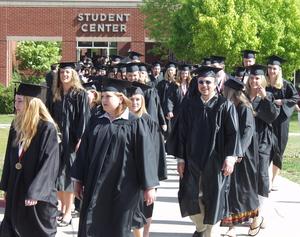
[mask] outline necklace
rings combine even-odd
[[[18,161],[15,165],[15,167],[17,170],[21,170],[22,169],[22,165],[21,162],[24,156],[25,151],[24,150],[23,148],[22,151],[19,157],[18,156]]]

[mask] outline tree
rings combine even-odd
[[[221,0],[217,1],[205,0],[176,0],[176,7],[170,8],[169,11],[158,13],[159,9],[157,6],[158,3],[164,6],[170,4],[170,0],[146,0],[142,7],[142,11],[146,17],[146,29],[148,29],[151,37],[160,42],[173,51],[179,61],[187,61],[195,63],[200,63],[202,58],[212,55],[222,55],[226,57],[226,65],[232,67],[241,63],[241,50],[246,49],[251,49],[259,51],[258,58],[258,62],[265,63],[265,57],[269,55],[274,54],[281,56],[289,62],[283,66],[285,75],[291,76],[294,69],[297,69],[300,62],[300,15],[295,0]]]
[[[20,41],[17,46],[16,54],[17,58],[20,62],[19,68],[23,70],[30,70],[35,77],[40,77],[46,73],[49,70],[51,65],[60,61],[61,56],[60,55],[61,50],[61,46],[59,42],[51,42],[29,41]]]

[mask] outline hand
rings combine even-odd
[[[224,161],[222,169],[224,176],[228,176],[233,172],[234,168],[234,166],[235,162],[230,161],[232,160],[225,159],[225,161]]]
[[[169,120],[174,117],[174,116],[173,112],[168,112],[167,116],[165,117]]]
[[[261,86],[260,85],[257,89],[257,92],[259,96],[263,99],[266,97],[266,92],[265,88],[264,88]]]
[[[177,171],[181,179],[182,178],[183,178],[184,171],[185,167],[185,163],[184,162],[181,162],[177,163]]]
[[[236,162],[236,163],[240,163],[241,162],[243,158],[242,157],[238,157],[237,161]]]
[[[145,201],[147,206],[151,205],[155,200],[156,198],[155,188],[150,188],[144,191],[144,201]]]
[[[80,200],[84,199],[83,198],[83,192],[84,188],[82,184],[80,183],[82,182],[75,181],[74,184],[74,193],[76,197]]]
[[[25,201],[25,206],[33,206],[37,204],[37,200],[27,199]]]
[[[79,139],[79,140],[75,147],[75,151],[76,153],[79,148],[81,143],[81,139]]]
[[[162,129],[165,133],[167,130],[167,125],[162,125]]]
[[[278,100],[274,100],[274,103],[279,106],[282,106],[283,104],[282,100],[280,99],[276,99]]]

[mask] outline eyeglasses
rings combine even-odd
[[[213,81],[205,80],[198,80],[198,84],[202,85],[207,84],[205,85],[210,85],[212,82]]]

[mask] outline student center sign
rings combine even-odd
[[[61,47],[62,61],[76,61],[86,54],[90,57],[107,56],[114,54],[127,55],[129,49],[147,55],[141,59],[149,63],[157,59],[147,53],[155,44],[152,40],[148,38],[146,30],[144,28],[144,16],[139,9],[139,5],[142,4],[142,0],[112,0],[108,1],[96,0],[77,0],[71,1],[67,0],[25,1],[0,1],[0,84],[8,85],[12,78],[12,72],[16,65],[15,52],[17,43],[24,40],[41,41],[57,41],[61,42]]]

